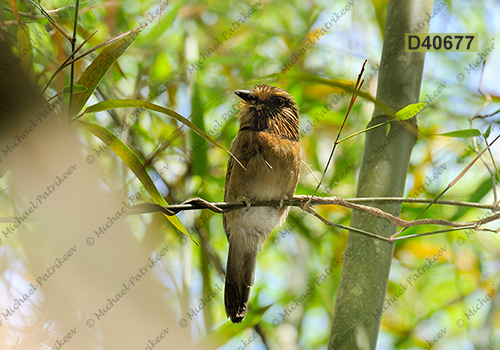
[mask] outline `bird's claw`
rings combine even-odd
[[[245,206],[245,207],[249,208],[251,207],[251,203],[249,199],[246,197],[245,197],[241,200],[244,202]]]
[[[209,202],[201,198],[197,197],[197,198],[190,199],[183,202],[180,204],[188,204],[197,205],[210,210],[217,213],[221,213],[224,211],[223,210]]]

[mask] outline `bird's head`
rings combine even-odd
[[[263,131],[274,133],[282,137],[295,141],[299,141],[299,115],[298,108],[292,96],[285,91],[279,88],[265,84],[261,84],[256,86],[251,90],[236,90],[235,94],[242,99],[242,107],[240,115],[240,130]]]

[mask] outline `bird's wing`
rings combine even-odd
[[[229,158],[228,162],[225,182],[224,199],[225,202],[228,201],[231,196],[229,190],[230,190],[231,176],[232,172],[235,162],[235,160],[233,156],[229,156]],[[227,217],[229,213],[225,213],[224,215],[223,213],[223,226],[227,237],[229,238],[229,233],[227,227]],[[234,156],[235,146],[236,141],[237,143],[238,136],[238,134],[235,139],[233,141],[231,147],[231,152]]]
[[[250,160],[257,152],[256,143],[252,141],[252,133],[245,131],[239,131],[232,143],[231,148],[231,152],[234,156],[229,157],[226,175],[224,198],[225,203],[237,200],[246,194],[246,187],[245,183],[246,171],[243,167],[247,168]],[[229,237],[230,233],[227,228],[227,222],[228,218],[237,215],[236,211],[232,211],[227,213],[223,214],[223,222],[225,233]],[[241,165],[233,158],[236,157],[241,164]]]
[[[224,201],[226,201],[228,197],[228,191],[230,183],[231,175],[232,171],[235,161],[233,157],[231,156],[230,155],[228,162],[226,176],[225,182]],[[232,149],[231,152],[232,154]]]

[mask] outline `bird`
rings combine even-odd
[[[227,261],[224,298],[226,314],[235,325],[241,323],[247,314],[250,289],[254,284],[257,254],[275,226],[282,223],[287,217],[290,207],[283,205],[283,201],[293,197],[298,184],[301,160],[299,117],[298,108],[292,96],[281,88],[265,84],[258,84],[251,90],[238,90],[234,92],[241,100],[241,107],[239,115],[239,130],[231,145],[230,151],[233,156],[229,158],[226,176],[224,198],[224,202],[242,201],[248,204],[243,208],[223,213],[223,226],[229,245]],[[252,207],[248,205],[252,200],[257,201],[275,200],[280,204],[270,207]]]

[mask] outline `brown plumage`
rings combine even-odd
[[[242,108],[240,114],[240,129],[231,146],[231,152],[242,164],[246,170],[231,157],[228,163],[224,198],[225,202],[248,200],[283,200],[293,196],[297,186],[301,160],[301,149],[299,141],[299,115],[297,106],[291,95],[279,88],[263,84],[254,87],[251,91],[239,90],[234,92],[242,99]],[[284,221],[289,211],[289,207],[253,207],[236,210],[223,214],[223,225],[229,244],[225,290],[225,303],[226,313],[233,323],[241,323],[247,313],[250,289],[254,282],[257,253],[273,228]]]

